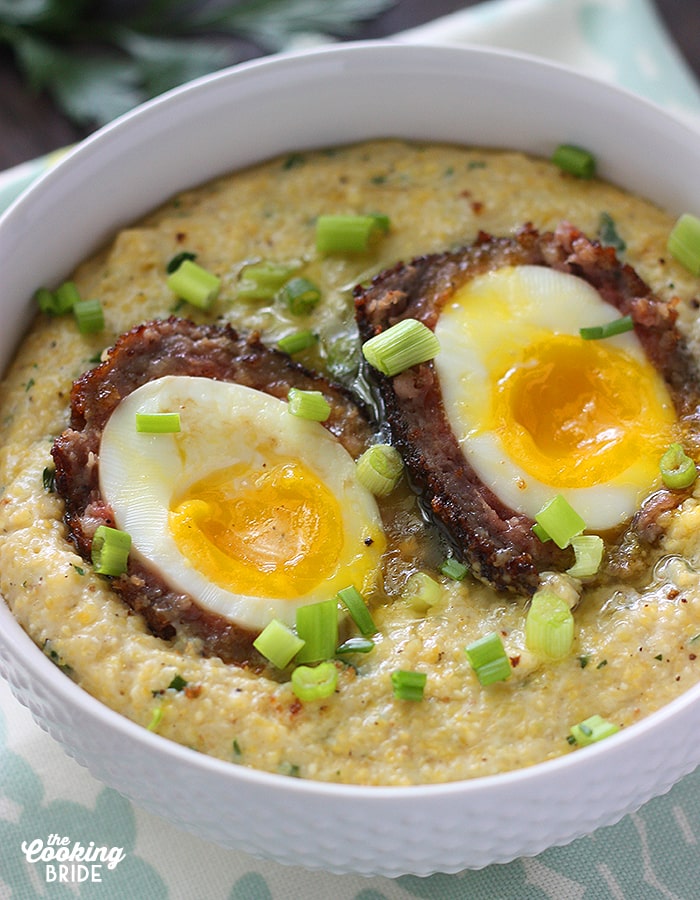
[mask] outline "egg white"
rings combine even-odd
[[[291,415],[284,401],[245,386],[198,377],[166,376],[145,384],[123,399],[108,421],[102,435],[99,460],[101,494],[114,512],[116,526],[132,535],[132,553],[162,576],[171,588],[191,595],[201,607],[253,631],[262,629],[273,617],[293,626],[298,606],[328,599],[353,581],[361,591],[376,578],[384,542],[380,516],[374,497],[357,481],[355,460],[323,425]],[[339,502],[340,520],[332,525],[342,532],[342,554],[333,575],[296,597],[273,597],[238,593],[213,582],[211,578],[181,552],[168,524],[174,497],[216,472],[237,464],[255,471],[281,455],[302,462]],[[181,431],[173,434],[146,434],[135,431],[135,412],[166,412],[180,412]]]
[[[512,458],[500,438],[487,424],[493,420],[494,384],[510,366],[517,366],[526,348],[547,340],[549,335],[579,335],[579,328],[606,324],[620,315],[583,279],[542,266],[517,266],[500,269],[478,277],[468,286],[468,297],[458,291],[442,312],[436,328],[441,350],[435,361],[447,418],[464,454],[484,483],[509,507],[533,518],[546,502],[561,492],[587,523],[588,530],[601,531],[617,526],[629,518],[650,489],[648,460],[630,459],[626,471],[606,482],[578,488],[540,481],[524,468],[520,460]],[[672,402],[662,378],[652,368],[633,330],[604,340],[606,346],[620,349],[634,359],[651,382],[660,406],[670,420],[674,418]]]

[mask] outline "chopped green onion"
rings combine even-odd
[[[106,525],[99,525],[95,531],[92,542],[91,553],[92,562],[97,573],[117,577],[126,571],[128,555],[131,547],[131,538],[129,534]]]
[[[194,261],[196,258],[196,254],[188,251],[182,251],[171,258],[166,266],[166,273],[171,274],[177,270],[182,264],[186,260]]]
[[[347,608],[352,618],[362,635],[366,637],[376,633],[377,629],[369,610],[362,595],[355,587],[351,585],[338,591],[338,597]]]
[[[595,173],[596,167],[596,160],[593,154],[587,150],[575,145],[567,144],[561,144],[556,149],[553,154],[551,159],[554,164],[564,171],[579,178],[586,179],[592,178]]]
[[[168,276],[167,285],[172,292],[182,299],[197,307],[205,310],[209,308],[218,295],[221,287],[221,279],[190,259],[185,259],[175,271]]]
[[[695,276],[700,275],[700,218],[685,212],[675,223],[668,237],[667,248],[671,255]]]
[[[660,472],[665,486],[671,489],[678,490],[687,488],[694,484],[698,474],[696,465],[693,459],[689,457],[679,443],[672,443],[660,459]]]
[[[289,355],[293,355],[306,349],[312,346],[318,341],[318,336],[308,329],[306,330],[301,330],[285,336],[280,339],[277,344],[278,348]]]
[[[419,571],[411,574],[408,579],[405,586],[404,595],[408,600],[413,608],[418,612],[424,612],[439,602],[442,596],[442,589],[441,585],[425,572]]]
[[[38,305],[41,311],[53,315],[61,315],[70,311],[73,307],[75,302],[80,300],[80,295],[74,282],[69,281],[63,283],[56,291],[52,292],[45,288],[41,288],[36,291],[34,298]]]
[[[295,695],[304,702],[323,699],[333,694],[337,688],[338,672],[336,666],[333,662],[327,661],[313,667],[303,665],[295,668],[292,673],[291,678],[292,688]]]
[[[570,651],[574,636],[574,619],[568,604],[560,597],[551,591],[542,589],[534,593],[526,618],[525,627],[525,640],[528,650],[537,655],[551,659],[561,659]]]
[[[603,339],[629,331],[633,330],[634,324],[632,317],[630,315],[626,315],[601,325],[579,328],[580,337],[585,340],[592,340]]]
[[[570,542],[575,554],[575,562],[573,566],[566,570],[569,575],[579,578],[595,575],[599,570],[602,559],[604,547],[603,539],[597,535],[590,535],[582,534],[573,536]]]
[[[397,670],[391,674],[394,698],[402,700],[419,701],[423,700],[425,687],[427,680],[427,674],[418,672],[403,670]]]
[[[81,334],[90,334],[102,331],[104,327],[104,314],[101,302],[97,299],[90,299],[86,300],[79,300],[74,303],[72,308],[79,330]]]
[[[601,740],[619,731],[619,727],[615,724],[608,721],[596,714],[581,722],[573,726],[570,730],[571,738],[580,746],[586,746]]]
[[[547,533],[542,526],[535,522],[532,527],[532,532],[543,544],[551,540],[551,537]]]
[[[319,252],[325,254],[353,252],[364,252],[369,248],[371,240],[377,232],[387,232],[389,227],[389,220],[387,216],[380,214],[371,215],[320,215],[316,222],[316,247]]]
[[[301,418],[321,422],[326,421],[330,415],[331,407],[321,392],[317,391],[307,391],[295,388],[290,388],[288,395],[288,408],[290,413]]]
[[[155,707],[152,713],[151,719],[146,728],[150,731],[155,733],[163,717],[163,708],[160,704],[159,706]]]
[[[55,294],[46,288],[38,288],[34,295],[34,300],[42,312],[50,314],[60,314],[57,306]]]
[[[278,669],[284,669],[304,646],[304,641],[283,623],[276,619],[272,619],[253,642],[253,646]]]
[[[336,649],[336,655],[344,655],[354,653],[368,653],[375,648],[375,644],[373,640],[363,637],[354,636],[348,639]]]
[[[314,283],[303,277],[291,278],[280,290],[278,297],[281,302],[286,305],[292,315],[300,316],[309,314],[316,306],[321,298],[321,291]]]
[[[71,281],[66,281],[55,291],[56,303],[60,312],[69,312],[81,299],[79,292],[75,283]]]
[[[388,233],[390,229],[390,218],[387,214],[379,213],[372,213],[371,216],[374,220],[376,226],[381,232]]]
[[[297,267],[286,264],[270,262],[264,262],[257,264],[250,265],[243,269],[237,288],[237,296],[242,299],[249,300],[271,300],[294,272]]]
[[[466,646],[465,651],[468,659],[481,685],[486,686],[499,681],[507,680],[513,672],[500,636],[496,632],[492,632]]]
[[[175,433],[181,430],[180,414],[177,412],[161,412],[153,413],[135,412],[136,431],[139,433],[150,433],[154,434]]]
[[[456,581],[460,581],[464,579],[469,571],[468,566],[455,558],[450,556],[445,559],[441,566],[440,571],[444,576]]]
[[[383,497],[391,493],[399,482],[403,472],[403,461],[397,449],[388,444],[377,444],[369,447],[358,459],[356,464],[357,477],[361,484],[376,496]]]
[[[302,606],[297,609],[296,616],[296,633],[305,643],[298,653],[297,658],[298,663],[306,663],[317,662],[333,658],[338,644],[338,611],[335,598],[328,600]]]
[[[562,495],[557,495],[546,503],[535,516],[535,521],[554,542],[562,549],[568,546],[572,537],[582,532],[585,527],[585,522]]]
[[[362,347],[363,354],[368,363],[388,377],[392,377],[415,365],[433,359],[437,354],[440,348],[438,339],[432,330],[416,319],[406,318],[369,339]]]

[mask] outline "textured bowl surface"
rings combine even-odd
[[[594,148],[602,176],[677,213],[700,206],[698,134],[655,107],[620,90],[535,59],[482,50],[357,43],[253,62],[190,84],[127,115],[87,140],[37,183],[0,219],[0,269],[3,273],[3,329],[0,335],[0,367],[5,368],[30,318],[29,299],[37,283],[56,283],[118,228],[134,220],[178,190],[278,153],[375,137],[400,137],[514,148],[546,156],[562,140]],[[286,863],[333,871],[388,875],[452,872],[537,853],[613,822],[670,786],[700,762],[697,727],[700,708],[699,686],[644,721],[583,752],[517,772],[453,784],[407,788],[366,788],[323,784],[259,773],[211,759],[153,735],[104,707],[61,674],[23,632],[4,604],[0,604],[0,671],[43,728],[94,775],[144,807],[203,838]]]

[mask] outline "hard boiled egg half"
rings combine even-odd
[[[131,534],[133,555],[159,573],[171,588],[189,594],[201,607],[251,630],[261,630],[273,617],[293,626],[298,606],[329,599],[349,584],[368,591],[378,579],[385,540],[375,498],[357,480],[354,458],[322,424],[291,415],[286,402],[247,386],[200,377],[166,376],[144,384],[123,399],[104,427],[100,450],[100,489],[114,513],[116,527]],[[135,426],[136,413],[179,412],[180,432],[164,434],[138,433]]]
[[[478,276],[456,291],[442,312],[436,328],[441,350],[435,360],[447,418],[464,453],[480,478],[506,505],[532,518],[555,494],[563,494],[585,521],[588,530],[603,531],[622,524],[633,515],[642,500],[659,482],[659,459],[676,434],[676,413],[664,380],[650,363],[634,331],[601,340],[583,340],[579,329],[608,323],[621,315],[585,279],[542,266],[524,265],[500,268]]]

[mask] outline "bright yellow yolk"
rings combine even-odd
[[[216,472],[195,484],[174,505],[169,514],[171,532],[180,550],[209,580],[235,593],[268,598],[295,599],[333,575],[343,548],[341,509],[336,498],[305,465],[296,459],[273,464],[255,473],[240,465]]]
[[[658,473],[658,459],[668,444],[675,421],[673,407],[664,384],[651,366],[642,364],[623,351],[604,341],[585,341],[574,335],[551,335],[545,341],[526,347],[521,360],[497,380],[494,400],[495,428],[508,452],[529,474],[554,487],[587,487],[607,482],[629,468],[631,461],[648,460],[649,481]]]

